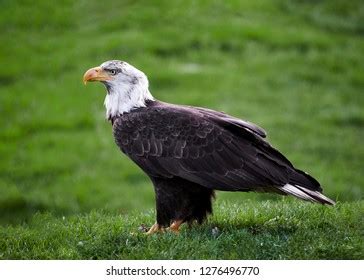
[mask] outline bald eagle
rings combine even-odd
[[[148,234],[163,231],[168,227],[171,231],[178,232],[182,223],[202,222],[212,211],[212,200],[215,190],[249,192],[271,192],[284,195],[288,194],[307,201],[333,205],[335,202],[323,195],[319,182],[308,174],[294,167],[290,161],[265,140],[266,134],[264,130],[256,125],[221,112],[198,107],[175,105],[155,100],[149,90],[149,83],[145,74],[128,63],[112,59],[86,71],[83,78],[84,82],[93,81],[100,81],[106,86],[107,94],[105,99],[106,117],[111,122],[115,141],[119,148],[147,174],[154,186],[156,201],[156,223],[149,229]]]

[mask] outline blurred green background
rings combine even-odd
[[[334,199],[347,202],[363,199],[364,122],[364,1],[301,1],[295,0],[257,1],[23,1],[0,0],[0,213],[0,225],[25,223],[37,212],[49,212],[57,216],[85,213],[98,208],[110,213],[128,213],[135,210],[154,209],[154,193],[150,182],[128,158],[120,153],[113,139],[110,124],[105,120],[103,102],[106,91],[101,84],[82,85],[82,76],[85,70],[111,59],[125,60],[145,72],[149,77],[152,94],[158,99],[168,102],[213,108],[256,123],[267,130],[269,141],[282,152],[298,167],[309,172],[321,182],[327,195]],[[282,198],[270,195],[218,193],[217,199],[241,204],[247,199],[265,200]]]

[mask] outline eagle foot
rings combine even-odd
[[[183,222],[183,220],[176,220],[174,221],[173,221],[168,229],[172,232],[176,234],[179,234],[180,227]]]
[[[179,234],[180,227],[183,222],[183,220],[176,220],[171,223],[170,227],[166,228],[156,223],[144,234],[149,235],[151,235],[157,233],[165,233],[166,231],[167,230],[173,233],[178,234]]]
[[[161,226],[157,223],[156,223],[148,230],[149,231],[144,234],[149,235],[151,235],[156,233],[163,232],[161,233],[165,232],[165,228]]]

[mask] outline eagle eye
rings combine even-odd
[[[118,69],[112,68],[104,68],[104,72],[105,71],[114,76],[115,75],[119,72]]]

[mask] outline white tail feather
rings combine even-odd
[[[334,206],[335,202],[317,191],[313,191],[308,189],[301,186],[296,185],[286,184],[279,189],[285,192],[285,193],[290,194],[301,199],[314,202],[318,202],[324,204],[330,204]]]

